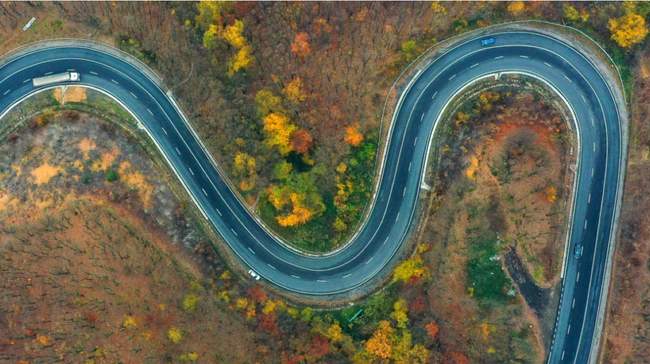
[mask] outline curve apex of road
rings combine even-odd
[[[159,80],[142,65],[112,50],[83,42],[64,42],[44,44],[22,50],[6,57],[0,68],[0,118],[24,99],[49,88],[72,83],[64,82],[35,87],[30,80],[52,73],[79,72],[80,80],[71,84],[94,88],[114,98],[138,120],[156,145],[199,209],[242,263],[273,285],[290,292],[318,299],[357,291],[368,286],[371,279],[387,272],[394,264],[412,225],[433,136],[450,101],[467,86],[480,79],[513,72],[536,78],[558,94],[572,112],[578,136],[578,160],[572,214],[566,251],[560,302],[548,359],[549,363],[584,363],[594,359],[592,344],[599,340],[597,322],[602,315],[611,248],[619,202],[625,152],[621,118],[625,111],[617,101],[616,94],[599,69],[583,52],[561,39],[533,29],[493,29],[452,45],[416,74],[402,92],[388,134],[372,207],[358,232],[345,248],[324,256],[310,256],[293,251],[276,239],[246,207],[212,160],[169,93],[163,90]],[[572,253],[578,245],[584,247],[581,257]],[[480,41],[487,38],[495,40],[486,46]]]

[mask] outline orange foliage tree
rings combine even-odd
[[[308,34],[304,32],[296,33],[294,40],[291,45],[291,52],[299,57],[303,58],[310,54],[311,50],[309,40],[310,38]]]
[[[425,328],[429,337],[434,340],[436,339],[439,332],[439,326],[433,321],[432,321],[425,325]]]
[[[313,212],[307,208],[304,204],[304,196],[300,194],[296,193],[290,193],[290,200],[292,204],[292,209],[290,213],[285,215],[277,216],[276,219],[279,225],[285,227],[291,227],[303,224],[309,221],[313,217]]]
[[[448,352],[446,363],[453,364],[469,364],[470,362],[468,358],[463,353],[457,352],[450,352],[449,354]]]
[[[358,124],[354,124],[345,128],[345,134],[344,138],[345,142],[352,146],[358,146],[363,142],[364,138],[363,134],[359,132],[359,126]]]
[[[382,320],[379,323],[378,329],[374,332],[372,336],[366,343],[366,350],[370,353],[382,359],[390,359],[392,352],[392,348],[390,338],[394,331],[389,321]]]

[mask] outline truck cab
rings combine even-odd
[[[481,42],[481,46],[485,47],[488,46],[494,45],[496,43],[496,39],[493,37],[489,37],[491,38],[485,38],[480,41]]]

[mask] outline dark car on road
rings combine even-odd
[[[583,245],[581,244],[577,244],[574,251],[574,255],[576,259],[580,258],[582,256],[583,250]]]

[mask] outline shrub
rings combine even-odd
[[[109,182],[113,182],[118,180],[119,179],[119,175],[117,171],[116,170],[111,168],[106,173],[106,180]]]

